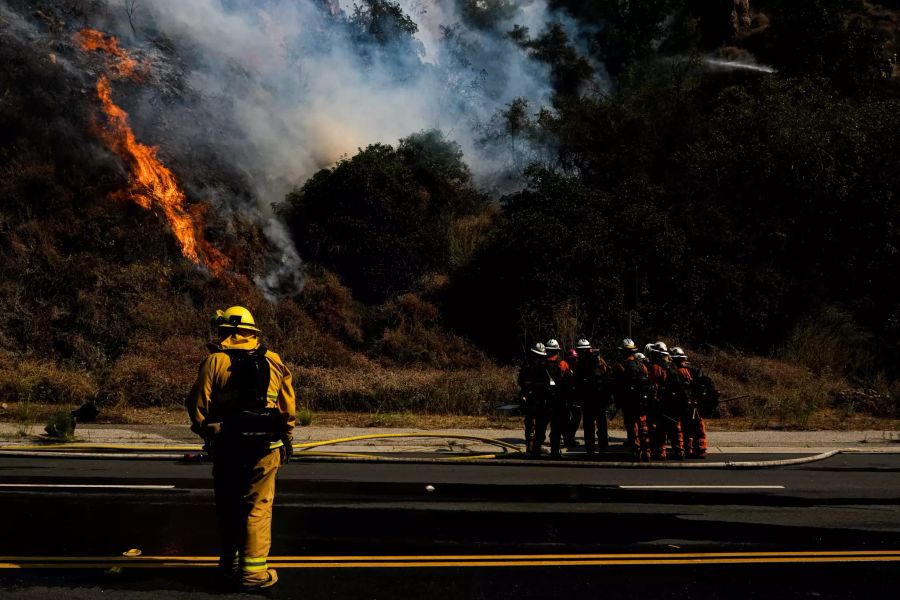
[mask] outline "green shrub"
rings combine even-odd
[[[774,415],[782,427],[801,429],[808,428],[810,418],[814,412],[822,407],[823,403],[821,394],[811,393],[806,390],[794,390],[779,399],[774,408]]]
[[[52,414],[49,419],[48,423],[45,427],[45,431],[49,437],[59,440],[68,441],[74,438],[75,424],[75,418],[69,412],[63,411],[59,411]]]
[[[298,426],[307,426],[311,424],[312,420],[312,413],[309,409],[305,408],[301,408],[296,411],[296,417]]]

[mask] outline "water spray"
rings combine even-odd
[[[761,65],[737,61],[712,58],[707,58],[703,60],[707,65],[720,70],[743,70],[771,74],[777,73],[777,69],[766,65]]]

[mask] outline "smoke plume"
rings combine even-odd
[[[262,224],[270,243],[282,250],[270,273],[256,279],[272,296],[293,286],[283,278],[299,271],[299,258],[271,207],[318,170],[374,142],[392,143],[419,130],[438,129],[460,144],[477,180],[486,185],[504,168],[502,160],[488,154],[478,143],[493,116],[516,98],[526,98],[534,111],[547,104],[551,93],[548,69],[521,50],[505,33],[520,24],[538,34],[553,17],[542,0],[515,3],[504,0],[399,0],[404,15],[415,25],[414,32],[400,20],[384,17],[373,3],[339,0],[170,0],[138,1],[129,19],[121,0],[106,0],[110,22],[101,24],[152,62],[153,84],[146,86],[129,108],[139,130],[154,138],[150,142],[161,146],[161,154],[177,161],[188,188],[209,198],[221,215],[238,215]],[[239,198],[227,184],[202,175],[203,166],[190,166],[192,158],[227,164],[251,192]]]
[[[157,0],[141,3],[133,20],[139,35],[163,37],[176,46],[179,59],[185,63],[182,76],[186,94],[195,100],[184,120],[188,132],[197,129],[197,117],[216,120],[217,139],[206,140],[217,146],[250,176],[257,196],[265,207],[316,171],[372,142],[392,143],[421,129],[438,128],[460,143],[477,174],[485,175],[487,170],[479,168],[478,129],[497,111],[517,97],[525,97],[535,109],[546,103],[550,94],[547,67],[528,58],[505,34],[515,24],[524,24],[536,32],[543,28],[549,16],[543,1],[526,2],[505,11],[477,27],[459,11],[465,0],[401,0],[400,5],[418,28],[409,44],[374,39],[360,31],[353,2],[330,0],[259,0],[252,2]],[[471,11],[492,3],[471,2]],[[119,2],[108,0],[111,9]],[[116,33],[127,35],[128,27]]]
[[[158,148],[160,162],[172,169],[189,199],[209,201],[225,234],[240,235],[241,223],[255,223],[277,251],[255,280],[272,297],[298,289],[301,263],[290,237],[272,207],[314,173],[372,143],[392,143],[421,130],[438,129],[460,145],[477,181],[486,188],[510,179],[513,163],[481,143],[497,122],[496,115],[517,99],[524,98],[533,113],[548,105],[552,90],[548,66],[532,58],[506,34],[518,24],[539,35],[551,21],[573,22],[564,15],[551,13],[545,0],[299,0],[98,0],[90,10],[50,9],[31,13],[28,2],[10,2],[20,9],[4,10],[6,28],[25,27],[28,20],[42,20],[55,30],[91,28],[117,38],[124,49],[140,63],[141,81],[115,87],[112,100],[125,109],[138,142]],[[75,53],[58,59],[85,70],[85,81],[95,81],[101,72]]]

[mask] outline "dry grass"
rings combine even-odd
[[[869,378],[874,374],[877,357],[875,336],[855,322],[851,314],[834,307],[825,307],[821,313],[798,324],[793,331],[785,346],[779,353],[779,358],[807,367],[816,374],[835,373],[841,375],[852,375]]]
[[[474,369],[446,370],[431,369],[387,368],[373,365],[367,369],[297,368],[294,373],[300,390],[300,402],[315,412],[325,411],[387,413],[410,413],[456,415],[489,415],[497,405],[508,403],[516,394],[515,369],[489,366]]]
[[[292,365],[300,407],[312,410],[312,426],[440,428],[519,428],[520,418],[496,414],[496,407],[514,401],[516,369],[486,364],[476,368],[447,369],[388,367],[362,358],[336,368]],[[175,336],[162,343],[142,340],[115,362],[100,383],[84,372],[61,369],[51,363],[25,360],[15,364],[8,355],[0,355],[0,401],[8,405],[0,411],[0,420],[38,424],[63,407],[73,407],[94,397],[102,410],[99,423],[186,424],[182,401],[196,374],[196,362],[183,357],[204,355],[201,344],[192,338]],[[900,429],[900,420],[895,399],[900,397],[900,388],[879,379],[862,388],[826,369],[819,373],[789,361],[714,350],[705,353],[689,352],[692,360],[712,376],[725,398],[747,394],[749,398],[720,405],[717,415],[708,421],[712,430],[799,430]]]
[[[409,413],[363,413],[341,412],[323,412],[314,414],[312,425],[319,427],[340,427],[377,428],[390,427],[426,430],[451,429],[516,429],[522,427],[522,419],[518,417],[511,417],[495,415],[472,416],[458,415],[428,415]]]
[[[194,381],[197,373],[197,364],[193,361],[184,360],[186,356],[202,356],[204,351],[202,342],[190,337],[173,337],[162,341],[147,339],[139,342],[116,362],[105,382],[102,395],[114,404],[129,404],[136,407],[151,406],[180,405]]]
[[[794,425],[780,425],[775,422],[770,423],[765,429],[770,430],[808,431],[900,431],[900,419],[885,418],[866,415],[855,415],[848,417],[843,411],[828,408],[824,408],[812,413],[806,421],[806,427],[801,427]],[[757,420],[753,417],[723,417],[710,419],[706,421],[709,431],[748,431],[764,429],[756,426]]]
[[[750,429],[806,429],[812,427],[814,416],[829,408],[830,400],[849,385],[845,380],[827,373],[815,374],[809,369],[790,362],[769,358],[715,350],[707,354],[692,353],[693,363],[701,365],[714,380],[724,399],[747,394],[748,399],[720,404],[717,417],[742,419]]]
[[[475,215],[465,216],[453,222],[449,233],[450,265],[454,268],[459,268],[469,263],[472,259],[476,251],[486,240],[497,216],[497,212],[495,208]]]
[[[16,364],[8,360],[0,361],[0,400],[22,403],[38,403],[79,404],[95,396],[98,390],[97,384],[89,373],[61,369],[51,362],[27,359]]]

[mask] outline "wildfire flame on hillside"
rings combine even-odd
[[[180,188],[174,175],[157,157],[158,148],[139,143],[129,125],[126,112],[112,101],[110,78],[104,74],[97,82],[97,92],[109,125],[101,130],[100,134],[107,146],[131,166],[131,187],[126,194],[130,199],[148,211],[156,207],[161,209],[186,258],[198,264],[204,264],[216,276],[230,266],[230,260],[203,238],[201,222],[190,215],[185,207],[185,196]],[[91,29],[84,29],[77,34],[76,39],[85,51],[102,51],[115,61],[109,68],[118,76],[136,78],[139,63],[121,49],[116,38]]]
[[[119,47],[117,38],[113,36],[106,37],[101,31],[86,28],[81,30],[75,35],[76,41],[84,51],[102,51],[117,60],[109,67],[122,77],[137,77],[138,62],[129,56],[124,50]]]

